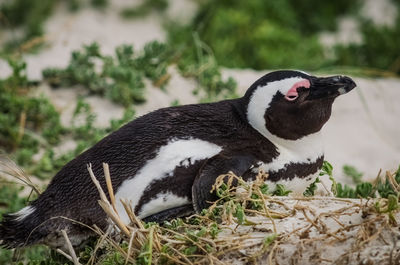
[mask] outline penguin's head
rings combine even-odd
[[[248,90],[243,98],[246,102],[246,117],[250,125],[266,137],[276,137],[287,140],[296,140],[308,135],[318,132],[330,117],[332,104],[335,98],[352,90],[356,85],[351,78],[344,76],[318,77],[299,71],[282,70],[269,73],[265,75],[255,82]]]

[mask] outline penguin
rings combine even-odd
[[[87,166],[90,162],[93,171],[103,189],[107,190],[102,166],[102,162],[108,162],[116,199],[116,207],[122,221],[128,224],[129,219],[120,200],[128,201],[137,216],[143,220],[161,222],[172,218],[185,216],[200,211],[216,198],[210,191],[217,177],[230,171],[252,182],[260,169],[269,174],[266,183],[272,188],[278,183],[282,183],[295,193],[302,193],[315,178],[322,165],[324,156],[322,148],[320,130],[330,117],[334,99],[352,90],[356,85],[351,78],[344,76],[317,77],[301,71],[281,70],[268,73],[253,83],[241,98],[210,103],[186,105],[160,109],[133,120],[109,135],[65,165],[54,177],[44,192],[28,206],[15,213],[5,214],[0,224],[0,245],[8,249],[41,243],[57,248],[64,245],[61,229],[66,229],[73,245],[78,245],[90,235],[90,230],[76,222],[91,226],[95,225],[104,230],[109,226],[107,216],[98,204],[99,194],[88,173]]]

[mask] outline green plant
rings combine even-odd
[[[324,57],[322,47],[318,41],[316,33],[322,30],[335,30],[337,16],[353,10],[358,5],[358,1],[348,2],[342,0],[338,2],[332,3],[310,0],[302,2],[291,0],[287,0],[276,2],[272,1],[248,1],[244,2],[223,0],[224,1],[205,1],[201,3],[199,11],[192,23],[180,28],[175,25],[170,30],[171,38],[180,45],[189,45],[192,32],[197,32],[199,36],[214,52],[218,62],[227,67],[249,67],[255,69],[285,68],[316,69],[330,62]],[[319,12],[309,12],[312,5]]]
[[[399,201],[399,195],[395,195],[391,194],[387,197],[387,201],[384,202],[385,205],[381,205],[381,200],[376,202],[375,204],[375,208],[378,213],[387,213],[390,221],[392,223],[397,226],[397,222],[395,216],[394,218],[394,213],[400,208]]]
[[[129,8],[126,8],[121,11],[121,15],[126,18],[130,18],[143,17],[147,15],[152,11],[157,11],[161,12],[165,10],[168,6],[168,1],[166,0],[144,0],[140,5]]]
[[[337,183],[336,188],[336,195],[334,196],[341,198],[357,198],[357,196],[355,190],[347,185],[346,184],[342,185],[341,183]]]
[[[264,248],[268,248],[276,239],[278,235],[276,234],[272,234],[270,235],[265,237],[264,241],[263,242]]]
[[[128,106],[135,103],[144,101],[143,94],[144,85],[142,79],[143,74],[140,69],[136,68],[132,46],[123,45],[116,48],[116,54],[115,58],[108,56],[104,56],[100,53],[100,49],[97,43],[93,43],[90,45],[84,46],[83,51],[73,51],[69,65],[64,69],[48,68],[43,71],[43,77],[54,87],[61,86],[68,87],[80,84],[86,87],[90,93],[102,95],[121,105]],[[98,69],[99,64],[101,69]]]
[[[8,62],[13,71],[12,75],[6,79],[0,80],[0,146],[10,152],[20,150],[21,156],[25,159],[29,159],[29,155],[37,151],[40,144],[45,142],[51,144],[57,144],[60,136],[64,131],[60,123],[60,118],[53,105],[43,96],[36,97],[28,95],[35,86],[35,82],[29,81],[26,75],[26,63],[19,59],[13,59],[9,58]]]
[[[286,196],[293,191],[289,190],[287,190],[284,185],[280,184],[277,184],[276,187],[275,191],[271,194],[277,196]]]
[[[362,173],[359,172],[353,167],[348,166],[344,167],[344,170],[347,175],[353,178],[353,181],[358,183],[354,189],[346,184],[338,183],[334,180],[332,173],[333,169],[332,165],[328,162],[325,160],[319,176],[328,175],[332,182],[332,186],[331,190],[336,197],[345,198],[376,198],[376,191],[381,198],[387,198],[392,195],[398,196],[399,192],[397,187],[400,183],[400,165],[398,170],[394,174],[392,178],[389,174],[383,179],[379,177],[374,183],[366,182],[362,182],[361,179]]]
[[[337,183],[333,176],[333,167],[328,161],[324,161],[322,167],[320,171],[319,176],[323,176],[325,175],[329,176],[329,178],[332,182],[331,190],[334,195],[337,196],[337,189],[338,191]]]
[[[317,183],[320,183],[321,182],[319,178],[317,177],[306,189],[303,193],[304,196],[307,197],[314,196],[315,192],[317,189]]]
[[[376,68],[395,73],[400,74],[400,55],[397,48],[400,46],[400,16],[398,16],[393,27],[387,26],[377,26],[371,21],[366,20],[362,22],[361,30],[363,38],[363,42],[360,44],[337,45],[335,49],[337,59],[336,60],[335,64],[342,65]]]
[[[237,97],[236,92],[237,83],[231,76],[224,80],[218,63],[214,55],[208,46],[202,41],[197,33],[192,33],[188,41],[187,45],[181,46],[178,47],[179,60],[176,62],[181,73],[184,77],[190,77],[195,78],[199,85],[199,86],[195,93],[197,93],[201,90],[206,93],[206,97],[201,100],[203,102],[213,101],[222,98],[232,98]],[[177,45],[172,39],[168,42],[172,48]]]
[[[348,165],[344,165],[343,167],[343,171],[346,176],[351,177],[354,183],[356,184],[360,184],[362,181],[362,179],[363,173],[359,172],[355,167]]]
[[[0,12],[4,18],[0,22],[5,26],[12,28],[23,26],[25,31],[25,36],[21,41],[25,41],[33,37],[39,36],[43,34],[43,25],[44,21],[48,18],[52,11],[55,5],[59,1],[55,0],[44,0],[39,3],[35,1],[19,0],[14,1],[10,1],[2,2],[0,6]]]

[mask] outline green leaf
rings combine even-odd
[[[209,230],[210,234],[213,239],[215,239],[217,236],[221,231],[221,230],[218,225],[219,224],[213,223],[212,223]]]
[[[352,188],[345,184],[343,187],[341,183],[337,183],[336,188],[336,192],[335,196],[341,198],[357,198],[356,191]]]
[[[239,224],[243,224],[245,220],[245,215],[244,210],[241,204],[237,204],[236,206],[235,215],[237,217],[238,221]]]
[[[360,184],[362,181],[362,179],[363,173],[359,172],[355,167],[348,165],[344,165],[343,167],[343,171],[346,176],[351,177],[354,183],[356,184]]]
[[[400,185],[400,164],[397,171],[396,170],[395,178],[396,182]]]
[[[196,253],[198,248],[196,248],[198,247],[194,245],[189,247],[188,247],[184,249],[183,253],[186,255],[192,255]]]
[[[317,183],[320,183],[321,182],[318,176],[306,189],[303,193],[304,196],[307,197],[314,196],[315,192],[317,189]]]
[[[368,182],[364,182],[359,184],[356,186],[356,194],[364,198],[373,197],[375,197],[374,192],[375,194],[375,191],[372,184]]]
[[[272,234],[268,236],[265,237],[263,241],[263,248],[267,248],[269,246],[274,242],[277,237],[277,234],[273,233],[275,234]]]
[[[388,212],[391,212],[395,210],[399,209],[398,196],[392,195],[392,194],[388,196]]]
[[[333,176],[333,167],[328,161],[324,161],[322,166],[321,171],[319,174],[320,176],[327,175],[331,177]]]
[[[286,196],[293,191],[289,190],[287,190],[284,185],[280,184],[277,184],[276,187],[275,192],[274,190],[273,195],[278,196]]]
[[[265,184],[260,185],[260,187],[259,187],[262,194],[266,194],[264,195],[268,194],[269,188],[269,186],[268,185],[264,183]]]

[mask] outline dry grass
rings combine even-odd
[[[390,201],[386,199],[343,199],[331,197],[279,197],[266,194],[263,185],[266,175],[261,172],[253,183],[249,184],[244,182],[238,177],[231,173],[218,177],[213,189],[219,192],[221,198],[201,215],[193,215],[184,220],[178,219],[161,225],[155,224],[145,224],[136,217],[128,203],[123,204],[130,219],[130,225],[125,225],[119,218],[115,203],[108,167],[105,163],[104,167],[110,202],[102,190],[89,166],[88,170],[99,191],[101,199],[99,203],[110,218],[115,228],[121,234],[119,239],[99,231],[101,235],[100,243],[118,252],[124,257],[125,263],[152,264],[233,264],[259,263],[276,264],[358,264],[363,261],[369,264],[400,264],[400,249],[397,243],[400,234],[397,225],[400,216],[396,209],[389,209]],[[239,183],[238,188],[234,187],[233,182]],[[388,174],[389,180],[393,180],[393,175]],[[97,260],[93,258],[90,263],[95,264]]]

